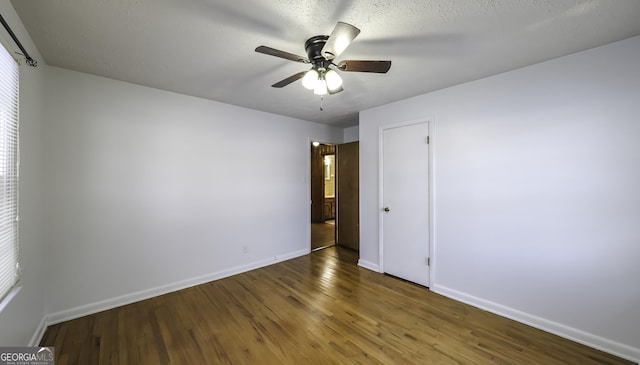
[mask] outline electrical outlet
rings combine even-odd
[[[248,246],[243,246],[242,249],[243,254],[248,254]]]

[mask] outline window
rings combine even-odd
[[[0,303],[18,283],[20,271],[18,261],[18,137],[18,110],[19,76],[17,63],[0,42]]]

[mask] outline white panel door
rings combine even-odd
[[[425,286],[429,286],[429,272],[427,262],[429,255],[429,152],[427,140],[428,132],[427,122],[383,130],[382,143],[383,152],[382,163],[382,194],[383,202],[382,222],[383,270],[387,273]]]

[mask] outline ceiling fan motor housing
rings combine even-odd
[[[323,56],[322,56],[321,52],[324,47],[329,36],[323,35],[319,35],[309,38],[305,43],[305,49],[307,53],[309,59],[313,65],[314,68],[316,69],[320,68],[327,69],[332,62],[328,60]]]

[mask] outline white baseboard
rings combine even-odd
[[[274,256],[273,259],[265,259],[244,265],[188,279],[173,283],[120,296],[48,314],[43,321],[46,321],[46,326],[55,324],[125,305],[169,293],[220,279],[266,266],[308,254],[310,249],[301,250]]]
[[[31,339],[29,346],[37,346],[41,341],[47,326],[70,320],[143,300],[227,277],[259,268],[308,254],[310,250],[306,249],[280,255],[276,255],[273,259],[266,259],[229,269],[133,293],[49,314],[42,319]],[[600,350],[637,363],[640,363],[640,349],[616,342],[557,323],[455,290],[439,285],[434,285],[429,289],[442,295],[496,314]],[[380,272],[379,265],[360,259],[357,265],[376,272]]]
[[[379,265],[373,263],[365,260],[359,259],[358,262],[358,266],[377,272],[381,272]]]
[[[47,317],[43,316],[30,341],[28,345],[30,347],[34,347],[38,346],[42,339],[46,330],[47,326]]]
[[[640,363],[640,349],[629,346],[558,323],[489,301],[452,289],[439,285],[434,285],[429,289],[437,293],[453,299],[493,313],[528,325],[533,327],[571,340],[611,354],[637,363]]]

